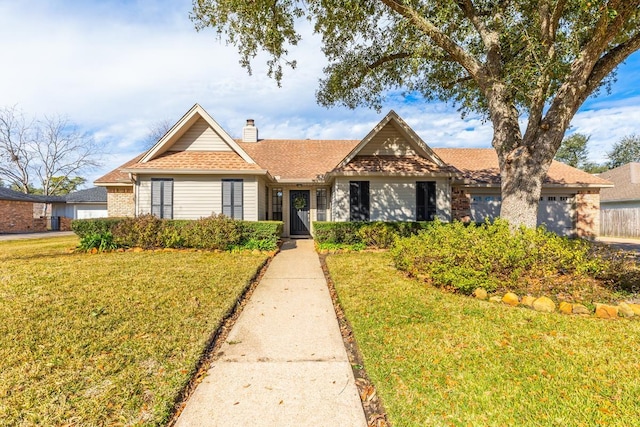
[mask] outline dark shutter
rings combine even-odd
[[[426,182],[416,182],[416,221],[430,221],[434,220],[436,212],[436,189],[435,182],[431,181]]]
[[[162,193],[162,218],[173,219],[173,180],[166,180],[162,182],[163,186]]]
[[[151,180],[151,196],[152,200],[151,213],[159,218],[163,217],[162,216],[162,181],[156,180]]]
[[[222,180],[222,213],[226,216],[236,219],[243,219],[243,180],[230,180]]]
[[[238,180],[233,182],[233,218],[241,220],[243,219],[243,180]]]
[[[151,213],[160,218],[166,218],[171,219],[173,216],[173,179],[151,179]]]
[[[370,217],[369,181],[350,181],[350,221],[368,221]]]

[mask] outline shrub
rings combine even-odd
[[[273,250],[277,248],[277,243],[282,233],[283,227],[283,222],[279,221],[264,221],[254,222],[244,221],[241,223],[242,231],[242,238],[240,246],[246,249]]]
[[[373,222],[313,222],[315,240],[321,247],[326,248],[330,246],[359,246],[364,245],[367,247],[388,248],[392,244],[396,237],[407,237],[414,234],[428,226],[429,222],[388,222],[377,221]]]
[[[184,238],[186,247],[214,250],[227,250],[234,246],[238,246],[242,239],[242,228],[240,222],[220,214],[193,221],[181,228]]]
[[[109,221],[101,220],[90,220],[77,226],[78,234],[82,233],[82,238],[87,237],[85,244],[88,248],[97,247],[95,241],[106,240],[105,235],[109,235],[109,248],[114,249],[118,247],[141,247],[146,249],[159,248],[195,248],[213,250],[248,249],[273,250],[277,248],[277,243],[282,232],[283,223],[276,221],[264,221],[260,222],[238,221],[221,215],[217,215],[197,220],[168,220],[160,219],[152,215],[143,215],[135,218],[123,218]]]
[[[476,287],[483,287],[489,291],[495,290],[498,286],[511,287],[526,287],[528,280],[552,280],[560,275],[594,276],[607,269],[608,263],[602,259],[589,257],[590,246],[588,242],[560,237],[541,228],[511,230],[507,221],[497,220],[493,223],[463,225],[459,222],[444,224],[436,222],[417,235],[397,240],[391,251],[396,267],[414,276],[428,278],[435,286],[448,287],[469,295]]]
[[[372,223],[368,223],[362,226],[357,232],[357,234],[366,247],[389,248],[397,237],[395,230],[389,224],[380,222],[374,222]]]
[[[73,232],[81,238],[82,238],[91,234],[101,234],[107,232],[111,232],[113,228],[125,218],[100,218],[98,219],[80,219],[71,221],[71,228]]]
[[[113,235],[110,231],[106,231],[101,233],[93,233],[87,234],[80,239],[79,248],[88,251],[95,248],[99,251],[105,251],[117,249],[117,245],[114,241]]]
[[[118,223],[113,229],[114,239],[119,246],[128,247],[139,247],[149,249],[161,246],[162,240],[163,230],[166,226],[164,221],[151,214],[147,214],[133,218],[126,218]]]

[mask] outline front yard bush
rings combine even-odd
[[[591,243],[582,240],[564,238],[540,228],[511,230],[507,221],[497,220],[493,223],[486,223],[479,225],[456,222],[452,224],[434,223],[417,235],[397,240],[391,251],[396,267],[412,275],[429,281],[436,286],[448,288],[469,295],[476,287],[483,287],[490,292],[498,288],[511,289],[523,289],[534,283],[542,287],[549,287],[560,282],[570,285],[574,282],[588,280],[602,276],[610,267],[608,261],[590,255]]]
[[[87,250],[94,248],[105,250],[120,248],[140,247],[145,249],[162,248],[192,248],[212,250],[250,249],[275,250],[283,228],[282,222],[272,221],[251,222],[234,220],[223,215],[216,215],[196,220],[164,220],[152,215],[144,215],[134,218],[122,218],[110,220],[74,220],[74,231],[82,238],[80,248]]]
[[[372,222],[314,222],[314,238],[321,248],[333,248],[343,246],[355,247],[384,248],[389,248],[393,243],[397,237],[407,237],[413,235],[428,226],[429,222],[389,222],[376,221]]]
[[[81,238],[91,234],[101,234],[107,232],[111,232],[113,227],[114,227],[125,218],[99,218],[97,219],[87,219],[73,220],[71,223],[71,228],[73,232]]]

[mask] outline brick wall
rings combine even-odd
[[[46,231],[46,220],[34,219],[34,210],[32,202],[22,201],[0,200],[0,233],[42,232]]]
[[[133,191],[133,187],[107,187],[107,197],[108,217],[131,217],[135,216],[135,204]]]
[[[599,190],[582,190],[577,193],[575,197],[576,205],[576,228],[578,237],[589,238],[593,238],[599,235],[600,225],[600,199]]]
[[[452,197],[451,202],[452,206],[452,218],[455,220],[459,220],[465,222],[471,221],[471,212],[470,208],[471,198],[469,193],[464,188],[460,187],[452,187]]]

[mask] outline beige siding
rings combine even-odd
[[[188,129],[185,133],[170,149],[170,151],[230,151],[232,150],[214,130],[210,128],[208,124],[204,119],[200,118],[196,123]]]
[[[450,221],[451,217],[450,198],[450,185],[446,179],[416,178],[399,178],[377,177],[360,177],[356,178],[339,178],[335,180],[331,201],[332,215],[333,221],[349,221],[349,180],[368,180],[370,184],[370,221],[414,221],[416,217],[416,181],[436,181],[436,214],[442,221]]]
[[[174,178],[173,219],[195,219],[221,213],[222,209],[222,179],[228,178],[233,179],[238,179],[238,177],[212,176],[157,176],[153,178]],[[244,177],[243,182],[243,219],[253,221],[258,220],[258,180],[254,177]],[[147,214],[151,212],[151,177],[143,177],[139,179],[138,198],[138,215]]]
[[[373,138],[358,154],[361,155],[394,155],[398,156],[407,155],[415,155],[416,153],[408,141],[402,137],[399,131],[395,128],[393,124],[387,123]]]
[[[258,202],[257,206],[258,214],[258,220],[263,221],[261,220],[266,220],[267,198],[267,194],[266,183],[263,179],[257,179],[258,193]]]

